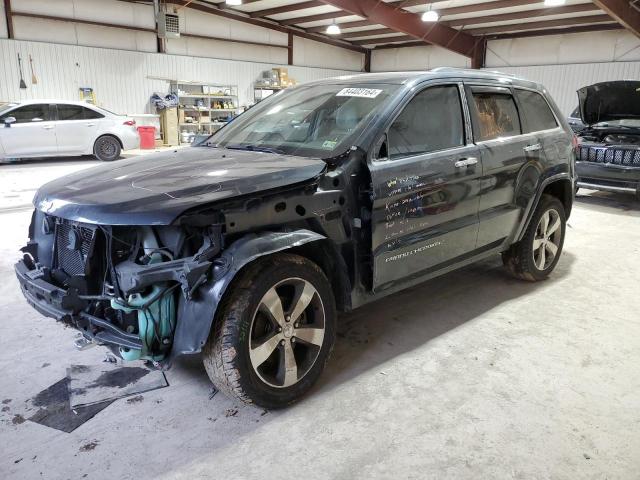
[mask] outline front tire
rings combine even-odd
[[[556,266],[562,251],[566,227],[566,214],[562,203],[555,197],[544,193],[521,241],[511,246],[507,251],[502,254],[503,262],[510,274],[517,278],[529,281],[538,281],[546,279]]]
[[[218,389],[245,402],[272,409],[285,407],[302,397],[318,379],[329,357],[335,338],[336,311],[334,298],[327,278],[316,264],[300,256],[289,254],[275,254],[255,262],[243,271],[230,287],[218,308],[209,338],[203,349],[203,362],[208,375]]]
[[[121,153],[121,147],[119,141],[115,137],[106,135],[98,138],[94,145],[94,155],[98,160],[105,161],[113,161],[119,158]]]

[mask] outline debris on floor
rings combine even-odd
[[[67,376],[39,393],[31,399],[31,404],[39,410],[27,420],[69,433],[92,418],[118,398],[138,394],[127,400],[129,404],[141,402],[143,397],[140,393],[168,386],[165,376],[162,372],[149,370],[139,367],[118,367],[109,364],[94,366],[74,365],[67,369]],[[17,415],[13,420],[14,425],[22,423],[25,419]]]
[[[82,452],[86,452],[94,450],[99,443],[97,440],[95,440],[93,441],[88,443],[80,447],[79,451]]]
[[[238,409],[236,408],[230,408],[225,411],[225,417],[235,417],[238,413]]]
[[[214,398],[218,392],[218,390],[214,387],[212,387],[209,393],[209,400],[210,400]]]
[[[105,401],[81,408],[72,409],[70,404],[69,391],[68,387],[69,383],[69,379],[65,377],[39,393],[31,399],[32,405],[39,408],[37,412],[27,420],[68,433],[69,433],[92,418],[99,412],[112,403],[112,400]]]
[[[73,365],[67,369],[67,375],[69,382],[70,403],[72,408],[91,405],[109,400],[114,400],[127,396],[138,394],[168,386],[164,373],[160,371],[154,371],[141,367],[115,367],[110,364],[104,364],[95,366]]]

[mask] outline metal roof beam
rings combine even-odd
[[[612,23],[608,24],[599,24],[550,29],[544,30],[535,30],[509,33],[485,36],[489,40],[496,40],[520,38],[567,34],[615,30],[623,30],[622,26],[616,23]]]
[[[322,1],[318,0],[312,0],[299,3],[266,9],[254,11],[249,14],[252,17],[265,17],[285,13],[312,8],[324,5]]]
[[[393,7],[377,0],[322,0],[323,2],[355,15],[365,18],[374,23],[383,25],[398,32],[404,33],[412,38],[437,45],[462,55],[469,57],[473,56],[474,49],[478,40],[468,34],[439,23],[428,24],[421,21],[420,15],[407,12]]]
[[[414,37],[406,35],[396,35],[398,36],[390,37],[374,38],[366,40],[353,41],[355,44],[362,45],[367,45],[386,44],[390,42],[410,41],[414,41],[415,39]],[[427,45],[423,42],[421,42],[422,45]]]
[[[507,21],[525,19],[529,19],[546,16],[576,13],[591,12],[595,14],[602,13],[598,7],[590,3],[583,4],[555,7],[521,11],[510,13],[468,18],[463,18],[447,21],[446,24],[453,26],[464,26]]]
[[[437,10],[441,16],[475,13],[505,8],[515,7],[536,4],[540,4],[542,0],[495,0],[497,1],[484,2],[480,4],[470,5],[440,9]],[[332,16],[328,17],[324,13],[323,18],[303,17],[299,17],[296,19],[289,19],[290,24],[303,23],[320,20],[343,17],[350,15],[348,12],[335,12]],[[395,7],[397,9],[419,5],[425,5],[425,1],[416,2],[412,2],[404,0],[387,2],[387,5]],[[375,24],[367,20],[362,21],[344,22],[340,24],[341,28],[345,29],[371,25]],[[319,32],[324,30],[327,26],[320,26],[318,27],[312,27],[307,30],[310,32]],[[485,17],[490,16],[495,16],[492,14],[486,14]]]
[[[489,35],[510,32],[544,29],[547,28],[567,27],[576,25],[593,24],[597,23],[614,22],[608,15],[595,15],[591,16],[535,22],[529,22],[472,29],[465,30],[472,35]]]
[[[640,37],[640,3],[627,0],[593,0],[593,3],[606,12],[622,26],[638,37]]]

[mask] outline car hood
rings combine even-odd
[[[586,124],[591,125],[601,122],[625,119],[640,119],[640,81],[610,81],[596,84],[582,88],[577,91],[578,95],[581,118]]]
[[[181,213],[193,207],[234,197],[284,187],[311,180],[323,172],[327,165],[322,160],[268,153],[201,147],[191,147],[174,151],[157,153],[106,164],[78,172],[47,183],[38,190],[34,199],[34,207],[48,214],[80,222],[110,225],[164,225],[172,223]]]

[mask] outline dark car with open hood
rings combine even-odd
[[[640,200],[640,81],[613,81],[595,84],[578,90],[579,108],[581,119],[585,126],[577,133],[578,139],[576,170],[578,178],[578,187],[615,192],[632,193]]]
[[[25,298],[35,309],[79,330],[87,341],[105,345],[124,360],[142,360],[157,368],[168,368],[178,355],[201,353],[207,373],[217,388],[242,400],[269,408],[282,407],[300,398],[319,378],[335,340],[337,315],[410,286],[499,253],[510,273],[529,282],[546,279],[560,258],[575,186],[572,132],[542,85],[497,73],[440,68],[429,72],[354,75],[305,84],[279,93],[258,104],[197,146],[173,152],[154,154],[80,172],[45,184],[36,194],[29,238],[15,269]]]

